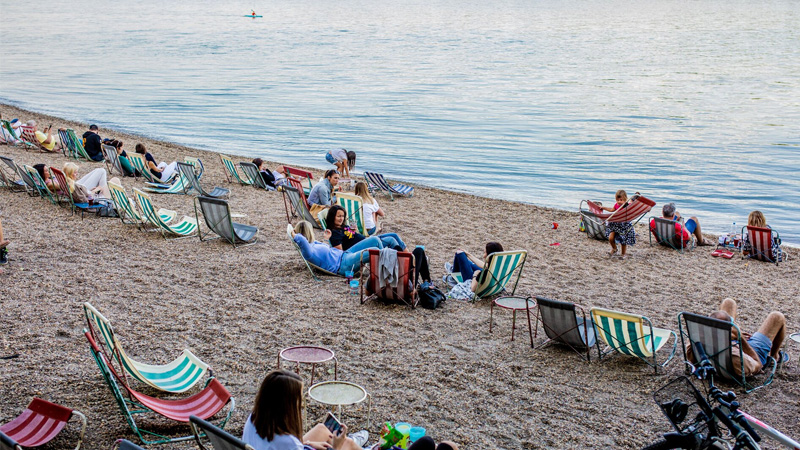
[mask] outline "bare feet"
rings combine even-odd
[[[703,238],[699,243],[700,246],[709,246],[714,245],[712,241],[706,238]]]

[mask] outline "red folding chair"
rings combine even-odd
[[[18,448],[14,446],[39,447],[53,440],[62,430],[73,416],[77,416],[83,422],[76,450],[80,450],[87,424],[86,417],[80,412],[34,397],[24,412],[12,421],[0,427],[0,432],[13,441],[11,448]]]
[[[781,260],[780,253],[776,254],[773,251],[773,243],[775,239],[779,239],[777,232],[767,227],[762,227],[746,226],[747,239],[750,246],[748,255],[743,254],[743,258],[751,258],[763,261],[777,264]],[[743,228],[743,236],[745,230]]]
[[[411,307],[412,309],[416,307],[418,300],[416,289],[413,283],[413,276],[415,265],[414,257],[412,253],[408,252],[397,252],[397,282],[395,287],[388,283],[381,288],[379,276],[379,267],[380,249],[368,249],[369,259],[369,272],[362,270],[361,279],[361,305],[372,299],[381,299],[396,302],[401,302]],[[366,275],[367,279],[365,284],[364,281]]]

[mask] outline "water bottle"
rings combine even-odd
[[[350,295],[354,297],[358,295],[359,295],[359,280],[354,279],[349,282],[350,288]]]

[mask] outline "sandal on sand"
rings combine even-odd
[[[715,249],[711,254],[711,256],[716,257],[721,257],[726,259],[730,259],[735,255],[731,251],[723,249]]]

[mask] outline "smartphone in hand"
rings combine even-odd
[[[332,433],[336,436],[337,432],[342,428],[342,426],[338,419],[329,411],[324,422],[324,426]]]

